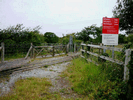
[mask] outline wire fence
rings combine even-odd
[[[9,44],[4,44],[4,59],[7,60],[21,58],[25,58],[26,55],[31,45],[31,43],[22,43],[16,44],[18,43],[13,44],[7,43]],[[33,42],[33,46],[55,46],[55,53],[64,53],[62,52],[66,51],[66,47],[64,46],[67,46],[60,43],[38,43],[34,44]],[[75,42],[76,46],[75,50],[76,49],[75,51],[78,52],[79,51],[81,46],[80,47],[80,43],[76,43]],[[44,49],[44,52],[41,53],[47,54],[45,53],[53,54],[51,52],[47,52],[48,50]],[[1,62],[1,57],[2,53],[0,51],[0,60]],[[0,46],[1,48],[1,44],[0,42]],[[50,51],[50,48],[48,48],[49,50]],[[72,46],[74,47],[74,45]],[[74,53],[74,49],[73,50]]]
[[[26,54],[30,46],[30,43],[25,43],[17,44],[13,44],[7,43],[9,44],[4,44],[4,54],[5,60],[13,59],[17,58],[21,58],[25,57]],[[0,55],[1,57],[1,53]],[[1,59],[1,58],[0,57],[0,59]]]

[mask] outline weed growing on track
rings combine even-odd
[[[96,66],[95,64],[88,62],[85,59],[81,58],[76,58],[78,59],[74,59],[72,63],[68,68],[67,70],[63,72],[62,77],[68,77],[72,84],[72,90],[73,90],[79,94],[84,94],[82,95],[88,96],[89,99],[102,99],[100,100],[107,99],[114,100],[119,99],[122,94],[124,94],[125,90],[124,88],[125,84],[113,73],[116,73],[111,71],[115,68],[113,67],[108,66],[110,65],[105,66],[105,63],[103,67],[103,65]]]

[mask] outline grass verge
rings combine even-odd
[[[124,90],[125,83],[119,80],[117,76],[116,78],[114,72],[112,72],[112,70],[114,71],[114,68],[108,65],[107,66],[103,65],[96,66],[95,64],[88,62],[85,59],[81,58],[77,58],[79,59],[74,59],[72,63],[64,73],[63,71],[62,77],[68,77],[72,84],[72,90],[73,90],[79,94],[85,95],[86,96],[90,99],[92,100],[93,99],[100,100],[98,99],[105,100],[114,100],[118,99],[123,98],[125,91],[124,92],[125,88]]]

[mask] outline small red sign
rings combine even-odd
[[[102,33],[105,34],[118,34],[119,30],[119,18],[109,18],[103,17],[103,24]]]

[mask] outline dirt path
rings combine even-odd
[[[1,95],[11,92],[11,90],[14,85],[15,81],[16,81],[21,78],[22,79],[24,79],[28,77],[45,77],[50,79],[52,83],[52,85],[49,90],[50,93],[54,94],[58,93],[64,98],[76,98],[81,97],[81,96],[73,92],[71,88],[71,85],[68,80],[59,76],[65,69],[66,71],[67,66],[72,62],[64,62],[66,61],[70,61],[74,56],[78,56],[80,54],[79,53],[75,54],[69,54],[68,56],[58,57],[51,58],[38,60],[38,59],[31,62],[27,64],[26,62],[27,67],[32,66],[40,66],[41,68],[34,69],[27,71],[16,73],[12,73],[10,76],[9,80],[5,81],[4,80],[1,84],[0,82],[0,95]],[[43,66],[46,65],[51,65],[47,67],[45,67]],[[54,63],[59,63],[61,64],[56,64]],[[55,65],[53,65],[51,64],[55,64]],[[61,63],[59,62],[63,62]]]

